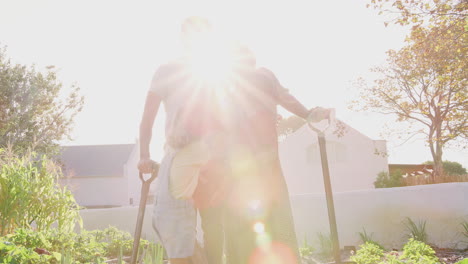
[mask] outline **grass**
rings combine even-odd
[[[426,221],[420,221],[416,224],[411,218],[407,217],[404,223],[407,229],[410,233],[410,237],[414,238],[415,240],[420,241],[427,244],[427,240],[428,236],[426,230]]]
[[[318,255],[319,257],[325,260],[331,259],[333,255],[333,245],[330,233],[329,235],[325,235],[320,232],[317,234],[318,242],[319,242]]]

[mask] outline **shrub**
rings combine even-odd
[[[304,257],[312,255],[313,251],[314,253],[314,248],[309,244],[306,237],[304,238],[304,242],[302,246],[302,247],[299,248],[299,252],[301,257]]]
[[[356,253],[353,257],[352,255],[350,259],[358,264],[403,264],[407,263],[416,264],[436,264],[440,263],[439,259],[436,257],[435,252],[431,247],[424,243],[420,241],[414,240],[412,237],[404,246],[401,256],[399,256],[398,252],[394,252],[384,253],[384,251],[376,245],[372,243],[366,242]]]
[[[59,263],[58,262],[61,258],[61,254],[54,252],[49,255],[45,254],[41,255],[36,252],[31,248],[27,248],[21,245],[17,245],[6,240],[0,237],[0,263],[23,264],[25,263],[34,264]]]
[[[372,264],[379,263],[384,256],[384,251],[378,246],[372,243],[366,242],[365,244],[361,246],[359,250],[357,250],[356,254],[352,256],[351,257],[350,259],[358,264]]]
[[[112,226],[104,230],[87,231],[77,234],[72,232],[66,233],[60,232],[56,229],[45,231],[34,231],[30,229],[17,229],[15,233],[0,238],[0,243],[4,243],[0,247],[0,263],[55,263],[54,258],[65,263],[105,263],[105,258],[114,258],[131,255],[133,241],[129,233],[121,231]],[[141,249],[140,251],[146,258],[157,259],[162,258],[161,248],[149,247],[150,243],[145,240],[140,240]],[[51,253],[50,257],[46,255],[42,256],[33,251],[37,248],[44,249]],[[6,259],[14,262],[2,262]],[[21,256],[10,258],[19,254]]]
[[[467,174],[467,170],[461,164],[457,162],[447,161],[443,161],[443,170],[446,175],[454,175],[452,176],[459,175],[465,175]],[[426,164],[432,165],[435,163],[432,161],[428,161],[423,164]]]
[[[396,171],[389,174],[388,172],[381,172],[377,175],[377,179],[374,183],[375,188],[383,188],[400,187],[404,184],[402,183],[403,179],[403,176],[402,178],[403,173],[399,170]]]
[[[400,258],[405,260],[409,263],[418,264],[434,264],[439,263],[439,259],[436,257],[435,252],[430,246],[420,241],[410,238],[403,248],[403,252]]]
[[[24,229],[20,228],[16,229],[14,234],[10,234],[6,236],[9,242],[10,242],[17,245],[21,245],[27,248],[33,248],[31,249],[38,248],[51,248],[52,244],[48,241],[47,236],[42,232],[36,232],[28,229]]]
[[[406,262],[405,262],[398,257],[398,253],[396,252],[391,252],[384,255],[384,261],[383,261],[378,264],[406,264]]]
[[[359,235],[361,239],[364,244],[367,243],[371,243],[375,245],[376,245],[383,250],[385,250],[386,249],[372,238],[372,234],[368,234],[364,228],[363,227],[363,232],[359,232]]]
[[[317,236],[319,244],[318,254],[320,258],[325,259],[330,259],[333,255],[333,243],[331,237],[331,235],[325,235],[321,233],[318,233]]]
[[[66,232],[71,231],[77,222],[81,223],[81,219],[79,215],[79,207],[70,191],[62,187],[58,183],[58,179],[61,175],[60,167],[50,160],[45,157],[39,157],[33,153],[20,158],[4,150],[0,149],[0,202],[0,236],[12,233],[17,228],[30,228],[34,227],[38,230],[49,230],[53,224],[57,224],[58,230]]]

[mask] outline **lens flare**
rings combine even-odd
[[[249,259],[249,264],[297,264],[297,261],[293,252],[289,247],[281,243],[277,242],[273,242],[269,247],[258,247],[254,252]]]
[[[261,248],[267,248],[271,246],[271,241],[272,243],[271,237],[267,232],[263,232],[265,233],[259,234],[256,237],[256,245]]]
[[[265,231],[265,225],[261,222],[256,222],[254,225],[253,230],[254,228],[255,233],[259,234],[263,234]]]

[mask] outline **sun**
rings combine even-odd
[[[233,74],[235,62],[235,55],[231,46],[231,45],[220,39],[215,35],[196,44],[190,55],[190,70],[194,78],[216,84],[220,84],[228,82]]]

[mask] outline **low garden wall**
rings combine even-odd
[[[408,232],[403,223],[408,216],[415,222],[426,221],[426,227],[429,242],[440,247],[462,248],[467,246],[463,239],[461,222],[468,221],[468,183],[446,183],[441,184],[344,192],[334,194],[336,216],[340,241],[340,246],[361,244],[358,232],[366,231],[376,241],[388,248],[399,248],[407,239]],[[299,242],[302,243],[306,237],[309,244],[317,245],[318,232],[327,235],[329,231],[327,208],[324,194],[303,194],[301,195],[292,195],[291,200]],[[83,219],[85,230],[102,229],[110,225],[129,232],[133,234],[138,211],[138,207],[118,207],[120,208],[82,210],[81,215]],[[147,206],[142,238],[154,240],[156,237],[151,227],[152,206]]]
[[[358,232],[363,232],[364,228],[368,234],[373,234],[373,239],[388,248],[399,248],[407,239],[408,232],[404,224],[405,219],[409,216],[416,224],[420,221],[426,221],[426,228],[428,236],[428,242],[440,247],[462,248],[468,246],[462,243],[463,239],[461,222],[468,221],[468,183],[447,183],[441,184],[379,189],[335,193],[334,198],[340,246],[361,244]],[[317,233],[328,234],[329,230],[328,217],[325,196],[317,194],[292,195],[292,203],[298,237],[300,243],[306,237],[309,242],[316,243]]]

